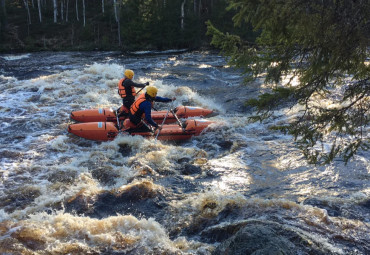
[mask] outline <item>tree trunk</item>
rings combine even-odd
[[[71,44],[73,47],[74,43],[74,24],[72,23],[71,38]]]
[[[78,8],[78,0],[76,0],[76,17],[77,21],[79,21]]]
[[[199,18],[200,17],[202,6],[202,0],[199,0],[198,13]]]
[[[105,12],[104,7],[104,0],[102,0],[102,13],[104,13]]]
[[[41,0],[38,0],[37,2],[38,6],[39,16],[40,23],[42,23],[42,19],[41,6]]]
[[[113,1],[114,7],[115,16],[118,27],[118,38],[119,46],[121,46],[121,41],[120,26],[120,22],[119,15],[117,11],[117,4],[116,0]]]
[[[28,19],[28,25],[32,24],[31,23],[31,19],[30,12],[28,4],[28,0],[23,0],[27,13],[28,17],[27,15]]]
[[[5,0],[1,0],[0,20],[2,30],[3,28],[4,30],[7,25],[7,18],[6,11]]]
[[[68,18],[69,8],[69,0],[67,0],[66,7],[66,22],[68,22]]]
[[[64,18],[64,0],[63,0],[59,3],[61,3],[61,10],[60,8],[61,12],[61,19],[63,22]]]
[[[54,23],[57,23],[57,0],[53,0],[54,8]]]
[[[119,45],[120,47],[122,45],[121,41],[120,26],[120,21],[118,20],[117,24],[118,22],[118,39]]]
[[[115,17],[117,24],[118,22],[117,11],[117,7],[116,4],[117,6],[116,0],[113,0],[114,8]]]
[[[184,28],[184,23],[185,13],[184,8],[186,0],[184,0],[181,5],[181,30],[185,29]]]
[[[97,25],[97,43],[99,46],[100,40],[100,31],[99,22]]]
[[[121,37],[120,21],[120,1],[118,7],[118,15],[117,13],[118,22],[117,20],[118,26],[118,36],[119,46],[122,46]]]
[[[84,28],[86,24],[85,11],[85,0],[82,0],[83,4],[83,14],[84,26]]]

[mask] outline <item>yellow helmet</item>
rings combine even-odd
[[[132,79],[134,76],[134,72],[132,70],[128,69],[126,71],[125,69],[124,76],[127,77],[128,79]]]
[[[146,89],[146,92],[149,96],[154,98],[155,97],[156,97],[158,90],[156,87],[152,86],[148,86]]]

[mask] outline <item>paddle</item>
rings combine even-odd
[[[154,132],[150,126],[146,123],[145,122],[144,120],[141,120],[141,122],[147,129],[148,127],[148,131],[149,129],[153,134]]]
[[[144,86],[143,88],[142,88],[138,91],[135,93],[137,94],[145,88]]]
[[[148,81],[145,85],[144,83],[145,86],[135,93],[138,94],[140,93],[138,92],[141,92],[145,87],[149,85],[149,83]]]
[[[171,112],[175,117],[177,121],[177,122],[182,129],[184,132],[185,130],[181,122],[178,117],[174,111],[174,109],[171,109]]]
[[[163,120],[159,130],[158,131],[158,132],[156,136],[155,141],[157,141],[157,139],[160,133],[161,129],[162,129],[168,115],[171,110],[173,103],[173,101],[172,101],[166,114],[165,118]]]
[[[119,113],[118,115],[118,110],[116,110],[116,116],[117,122],[117,126],[120,131],[121,128],[119,122],[119,116],[118,118]]]

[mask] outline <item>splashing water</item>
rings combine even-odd
[[[242,105],[245,100],[259,94],[260,82],[244,86],[239,71],[229,68],[221,57],[205,52],[199,52],[150,56],[140,55],[128,57],[115,52],[71,53],[50,53],[45,52],[17,55],[0,55],[0,84],[1,88],[0,101],[0,254],[38,254],[109,254],[113,253],[138,254],[222,254],[222,250],[236,237],[246,240],[254,237],[271,246],[292,254],[366,254],[370,252],[369,221],[369,171],[369,152],[360,152],[347,166],[338,160],[327,166],[308,165],[290,137],[268,128],[292,118],[300,111],[298,106],[276,112],[273,118],[262,123],[251,123],[248,118],[251,111]],[[102,107],[118,108],[121,101],[117,93],[117,83],[126,68],[134,69],[136,82],[143,83],[147,81],[159,89],[158,96],[177,97],[176,104],[198,106],[216,110],[221,113],[212,119],[216,123],[205,133],[186,142],[156,142],[151,139],[121,135],[111,142],[97,142],[85,140],[67,133],[70,111]],[[258,231],[270,234],[271,240],[258,235]],[[158,109],[167,109],[166,104],[157,104]],[[258,249],[252,245],[238,249]],[[253,233],[247,239],[245,233]]]

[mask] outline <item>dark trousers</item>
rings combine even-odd
[[[147,132],[152,130],[148,127],[148,125],[143,124],[143,120],[137,116],[130,113],[129,115],[129,119],[131,123],[131,129],[127,132]]]
[[[126,112],[121,108],[123,107],[121,107],[116,110],[119,112],[119,117],[123,116],[127,116],[131,106],[134,102],[135,98],[129,98],[125,97],[127,98],[122,98],[122,102],[123,106],[125,106],[128,112]]]
[[[123,105],[129,110],[131,106],[134,102],[135,100],[135,98],[123,98],[122,101]]]

